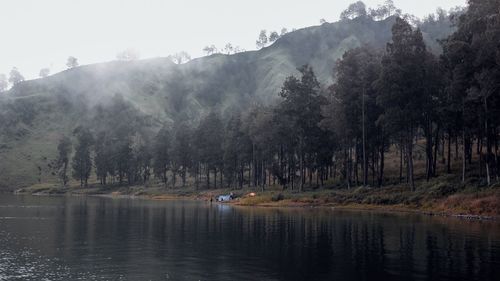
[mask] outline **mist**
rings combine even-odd
[[[204,56],[202,48],[213,44],[222,49],[228,42],[247,50],[254,50],[256,39],[261,29],[280,31],[283,27],[291,30],[319,24],[320,18],[332,22],[338,20],[339,14],[352,1],[346,0],[336,1],[314,0],[307,4],[287,1],[257,1],[247,2],[223,0],[211,1],[161,1],[157,0],[139,1],[75,1],[51,0],[45,1],[22,0],[18,1],[2,1],[0,25],[4,27],[2,36],[4,40],[0,47],[0,73],[8,74],[12,67],[17,67],[26,79],[38,78],[41,68],[49,68],[52,74],[65,69],[66,57],[71,56],[77,57],[82,65],[115,60],[118,53],[128,49],[136,50],[141,58],[166,57],[184,50],[193,57]],[[433,12],[439,7],[446,9],[465,4],[465,0],[441,0],[407,1],[395,0],[395,4],[405,12],[421,17]],[[378,0],[365,1],[367,6],[375,7],[384,1]]]

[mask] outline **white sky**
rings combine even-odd
[[[141,54],[141,58],[164,56],[185,50],[194,57],[203,55],[202,47],[212,44],[222,48],[228,41],[247,50],[255,49],[255,41],[261,29],[280,31],[283,26],[290,30],[318,24],[321,17],[329,21],[336,21],[339,15],[353,0],[248,0],[244,1],[232,0],[59,0],[0,0],[0,73],[8,74],[12,67],[16,66],[27,79],[37,77],[41,68],[49,67],[53,73],[63,70],[68,56],[75,56],[83,64],[114,60],[117,53],[128,48],[133,48]],[[435,11],[437,7],[448,8],[465,5],[466,0],[394,0],[397,7],[408,13],[421,17]],[[365,0],[367,7],[373,7],[382,4],[383,0]]]

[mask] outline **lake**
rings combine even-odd
[[[361,211],[338,211],[331,209],[275,209],[227,206],[194,201],[156,201],[91,197],[49,197],[0,194],[0,280],[455,280],[500,280],[500,223],[488,221],[468,221],[455,218],[445,218],[408,214],[392,214]]]

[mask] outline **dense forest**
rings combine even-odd
[[[456,26],[456,31],[441,43],[444,52],[437,56],[428,50],[420,30],[401,17],[397,18],[392,29],[392,39],[383,50],[364,46],[347,51],[337,63],[334,85],[320,85],[312,67],[305,65],[299,69],[300,75],[286,78],[279,93],[280,100],[275,105],[249,104],[247,110],[212,111],[197,122],[182,119],[166,124],[156,133],[151,119],[143,115],[118,94],[108,106],[97,106],[92,118],[74,130],[74,138],[63,137],[58,146],[59,155],[56,166],[60,179],[66,185],[69,173],[85,187],[94,170],[100,184],[142,184],[153,180],[160,181],[167,187],[192,184],[199,188],[258,186],[262,188],[277,184],[285,188],[301,190],[323,186],[333,179],[339,180],[348,188],[355,186],[382,186],[389,183],[406,182],[411,190],[415,189],[415,148],[423,147],[426,165],[423,177],[428,180],[438,174],[437,161],[444,161],[446,172],[460,176],[463,181],[472,176],[478,177],[487,186],[499,180],[500,70],[500,2],[496,0],[481,1],[471,0],[465,12],[450,15]],[[394,149],[399,157],[399,175],[384,174],[386,154]],[[452,167],[453,157],[461,162],[460,171]],[[469,172],[472,165],[480,170],[476,173]],[[366,15],[355,13],[357,17]]]

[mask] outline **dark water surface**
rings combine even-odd
[[[238,208],[201,202],[179,201],[156,201],[79,197],[51,197],[19,196],[0,194],[0,280],[315,280],[500,280],[500,222],[473,222],[450,218],[435,218],[416,215],[327,210],[323,209],[280,209]]]

